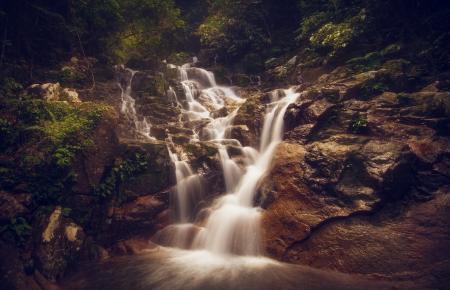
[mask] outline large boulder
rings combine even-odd
[[[162,193],[142,196],[132,201],[113,208],[113,212],[108,233],[115,239],[122,239],[136,235],[141,235],[148,236],[157,230],[167,225],[168,220],[164,220],[164,211],[168,209],[169,205],[169,192],[160,192]]]
[[[271,169],[262,186],[260,201],[265,208],[263,225],[267,252],[277,258],[282,258],[287,250],[293,243],[306,239],[314,228],[328,220],[347,216],[359,212],[371,212],[378,206],[382,199],[381,192],[392,191],[392,187],[401,185],[393,183],[390,177],[395,171],[397,175],[406,174],[407,169],[402,166],[404,158],[403,146],[395,143],[379,142],[363,144],[353,143],[342,136],[325,142],[316,142],[307,146],[285,143],[280,144],[275,153]],[[386,152],[384,156],[377,153],[381,151]]]
[[[330,221],[324,224],[312,233],[308,239],[293,244],[286,252],[284,257],[287,261],[309,265],[319,268],[331,269],[349,273],[369,274],[400,281],[414,281],[414,289],[443,289],[450,284],[450,257],[448,249],[448,242],[450,238],[450,228],[448,224],[450,209],[449,190],[440,192],[434,199],[427,202],[415,204],[394,204],[385,208],[380,212],[374,215],[349,217]]]

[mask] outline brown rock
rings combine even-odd
[[[93,139],[94,145],[92,146],[81,155],[76,158],[73,165],[75,173],[75,180],[74,191],[78,193],[87,194],[91,192],[93,186],[97,186],[99,184],[107,169],[113,165],[118,149],[118,141],[115,132],[117,127],[118,117],[116,112],[112,110],[104,114],[93,135]]]
[[[156,195],[139,196],[136,200],[114,208],[114,212],[111,219],[111,223],[108,228],[109,234],[114,239],[128,237],[137,234],[150,234],[156,231],[157,227],[158,215],[168,207],[168,203],[163,199]]]
[[[285,257],[288,261],[310,265],[315,267],[331,269],[349,273],[370,274],[397,280],[414,281],[415,289],[444,289],[450,282],[450,257],[448,249],[448,242],[450,238],[450,228],[448,224],[450,209],[449,191],[442,193],[434,199],[424,203],[414,204],[405,210],[399,204],[390,206],[373,216],[348,218],[327,223],[312,233],[309,239],[295,244],[286,253]]]

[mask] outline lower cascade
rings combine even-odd
[[[207,216],[196,217],[196,210],[198,203],[202,201],[203,194],[201,176],[193,172],[187,161],[182,160],[182,156],[178,156],[174,149],[174,145],[169,136],[168,148],[175,170],[176,181],[174,201],[174,209],[177,223],[168,227],[155,235],[154,240],[170,246],[188,249],[205,250],[213,254],[231,254],[247,256],[262,256],[260,226],[262,209],[255,205],[255,194],[258,188],[258,184],[269,167],[274,150],[283,137],[283,120],[287,107],[301,95],[293,89],[283,90],[281,94],[272,93],[271,101],[267,106],[259,149],[242,146],[238,140],[229,138],[229,132],[239,105],[245,101],[234,93],[232,88],[218,86],[212,72],[186,64],[178,67],[179,79],[185,95],[186,103],[184,108],[179,102],[174,89],[167,93],[175,99],[189,120],[207,119],[206,134],[201,134],[203,141],[209,141],[215,143],[218,148],[220,161],[222,166],[226,190],[225,194],[215,199],[210,207],[201,211],[208,212]],[[245,161],[244,166],[240,166],[229,156],[227,148],[230,144],[240,149]],[[236,108],[226,116],[216,118],[212,117],[212,110],[219,110],[227,104],[234,104]],[[198,136],[192,136],[191,142],[196,142]]]

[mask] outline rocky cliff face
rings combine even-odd
[[[296,103],[290,106],[286,115],[285,141],[277,148],[270,171],[261,186],[258,202],[265,209],[263,226],[267,253],[276,259],[351,273],[368,274],[395,280],[414,280],[417,288],[433,288],[448,283],[448,270],[449,257],[443,249],[450,237],[450,229],[445,221],[447,217],[450,174],[449,170],[449,92],[435,83],[415,91],[401,80],[409,78],[407,73],[384,69],[351,75],[348,67],[341,67],[309,83],[305,83],[298,89],[303,94]],[[258,102],[251,99],[252,110],[244,107],[236,119],[252,129],[258,123],[246,116],[248,111],[255,112],[258,120],[260,103],[265,102],[265,96],[260,94]],[[252,133],[259,134],[257,128]]]

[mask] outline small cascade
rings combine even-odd
[[[170,135],[167,139],[168,146],[167,147],[171,160],[174,165],[175,169],[176,185],[172,194],[172,202],[174,209],[174,216],[175,224],[168,226],[156,234],[153,239],[158,243],[164,245],[168,245],[180,248],[189,248],[192,238],[195,234],[195,228],[193,224],[198,211],[198,205],[204,199],[203,188],[203,182],[202,178],[199,174],[195,174],[187,161],[179,158],[176,152],[175,146]]]
[[[184,93],[185,102],[183,106],[174,90],[170,88],[168,94],[176,105],[182,109],[182,113],[189,121],[206,120],[207,124],[202,128],[202,133],[194,131],[191,142],[206,141],[215,143],[218,149],[227,193],[214,201],[210,208],[206,210],[207,214],[196,220],[195,216],[198,211],[197,205],[203,197],[199,175],[194,173],[187,162],[180,158],[169,145],[168,149],[175,167],[177,183],[176,187],[175,210],[177,214],[177,223],[166,228],[156,235],[160,239],[164,239],[164,244],[181,248],[206,250],[214,254],[231,254],[249,256],[257,256],[262,255],[260,236],[261,209],[253,204],[258,186],[268,169],[276,147],[283,137],[283,120],[286,110],[291,103],[295,102],[299,95],[292,89],[275,91],[271,93],[271,102],[267,106],[259,149],[241,146],[240,141],[227,137],[238,110],[238,106],[244,102],[231,88],[217,85],[212,72],[186,64],[180,67],[168,65],[178,70],[180,84]],[[228,146],[240,149],[244,164],[239,164],[231,158],[227,150]],[[214,111],[225,109],[229,112],[229,108],[234,108],[225,116],[214,118]]]
[[[176,186],[175,191],[176,209],[177,215],[176,220],[181,223],[193,222],[195,215],[195,209],[198,203],[202,200],[203,196],[202,192],[203,192],[201,177],[193,172],[187,161],[179,159],[178,155],[171,150],[169,146],[168,147],[169,155],[175,167]]]
[[[238,182],[236,188],[232,187],[233,191],[227,190],[228,194],[218,199],[213,207],[213,210],[207,222],[205,227],[195,241],[196,247],[205,248],[213,252],[225,254],[230,253],[245,255],[258,255],[262,254],[260,246],[260,226],[261,210],[254,206],[254,199],[258,184],[268,169],[275,149],[278,144],[282,139],[283,129],[283,118],[287,107],[297,99],[299,95],[292,90],[285,90],[285,96],[277,101],[270,104],[271,107],[266,114],[263,131],[268,131],[261,138],[260,153],[247,147],[243,148],[244,155],[248,158],[249,162],[244,175],[237,175],[240,177]],[[224,176],[228,175],[224,167]]]
[[[135,131],[140,135],[147,139],[151,140],[155,140],[155,138],[151,136],[151,125],[144,116],[140,121],[137,114],[135,106],[135,99],[131,97],[132,89],[132,82],[134,77],[137,72],[133,70],[122,66],[121,69],[129,73],[130,75],[128,82],[127,81],[125,85],[119,82],[119,86],[121,90],[121,113],[124,114],[127,119],[131,121],[134,125]]]

